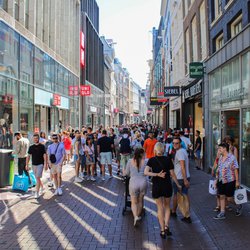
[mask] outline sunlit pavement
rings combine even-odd
[[[8,190],[0,190],[0,249],[248,249],[250,241],[249,233],[250,229],[250,209],[249,204],[245,205],[243,215],[239,217],[235,217],[233,212],[228,212],[226,220],[219,221],[213,220],[214,212],[215,198],[208,194],[208,182],[210,178],[205,172],[195,170],[191,166],[192,182],[190,190],[192,211],[191,215],[193,224],[185,224],[180,219],[182,215],[178,214],[178,219],[171,219],[170,226],[174,235],[163,241],[160,237],[155,204],[151,197],[151,188],[149,184],[148,193],[145,199],[145,205],[146,215],[138,226],[134,229],[132,213],[128,211],[123,217],[122,212],[124,205],[124,184],[116,175],[116,167],[114,163],[114,178],[101,181],[100,176],[96,182],[86,181],[80,184],[73,183],[74,169],[72,165],[65,166],[63,176],[63,196],[53,196],[52,190],[47,189],[46,193],[39,200],[34,199],[31,192],[24,194],[13,193]]]

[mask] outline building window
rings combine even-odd
[[[222,0],[212,0],[211,4],[212,12],[212,20],[218,19],[216,18],[221,15],[222,11]]]
[[[1,8],[7,12],[8,10],[8,0],[0,0],[0,8]]]
[[[28,30],[29,24],[29,0],[26,0],[25,3],[25,26]]]
[[[215,41],[216,49],[216,51],[220,49],[224,44],[223,33],[222,33],[218,35]]]
[[[15,8],[15,18],[18,22],[19,20],[19,0],[15,0],[14,4]]]
[[[242,29],[242,14],[241,14],[234,20],[233,20],[230,26],[231,35],[230,39],[231,38],[238,34]]]

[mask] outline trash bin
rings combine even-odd
[[[14,159],[12,155],[13,150],[7,149],[0,149],[0,187],[4,187],[12,184],[14,175]]]

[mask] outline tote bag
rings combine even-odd
[[[177,201],[178,207],[180,211],[184,217],[190,217],[189,206],[189,201],[187,195],[183,194],[179,192],[177,194]]]
[[[234,199],[236,204],[240,204],[247,203],[247,193],[246,188],[242,188],[235,190],[234,197]]]
[[[28,175],[27,177],[24,173],[23,175],[15,175],[14,178],[12,189],[14,190],[18,190],[22,191],[27,192],[27,191],[29,187],[29,182]]]
[[[209,193],[212,195],[217,195],[217,189],[214,184],[216,181],[217,180],[210,180],[209,183]]]

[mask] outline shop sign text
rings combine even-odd
[[[57,94],[53,94],[53,105],[56,106],[60,106],[61,104],[61,96]]]
[[[90,96],[91,94],[91,89],[90,85],[80,85],[80,95],[83,96]]]
[[[193,97],[198,94],[202,93],[202,87],[201,83],[203,82],[199,81],[201,82],[198,82],[184,91],[184,95],[185,99],[187,99]]]
[[[164,87],[164,97],[179,96],[180,96],[180,88],[178,87]]]

